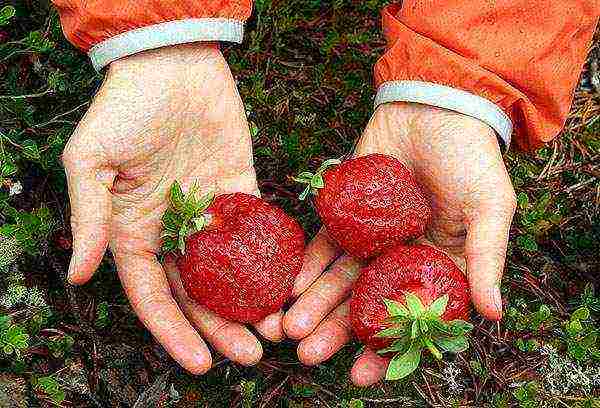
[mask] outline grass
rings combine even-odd
[[[0,292],[0,406],[8,406],[8,395],[19,401],[12,406],[51,406],[78,407],[131,406],[139,399],[149,406],[208,407],[394,407],[399,406],[600,407],[600,358],[596,334],[600,317],[600,285],[600,97],[589,81],[592,69],[586,65],[564,133],[549,145],[529,156],[512,151],[505,158],[520,201],[513,225],[502,295],[508,300],[506,318],[498,325],[475,316],[471,349],[450,362],[441,363],[428,360],[423,370],[402,381],[358,390],[349,383],[348,371],[361,346],[351,343],[326,363],[310,369],[298,364],[293,341],[276,346],[265,344],[265,359],[255,368],[243,368],[217,356],[214,369],[204,377],[187,376],[148,335],[131,311],[116,276],[114,264],[108,254],[91,284],[76,290],[62,284],[70,253],[69,211],[63,170],[57,157],[102,80],[84,56],[64,40],[55,11],[44,1],[17,1],[17,15],[0,28],[0,283],[6,289]],[[288,176],[350,150],[371,115],[374,91],[371,78],[372,66],[384,48],[377,11],[388,2],[336,0],[326,5],[314,0],[289,2],[258,0],[242,47],[224,47],[248,112],[253,137],[259,183],[264,196],[298,218],[311,236],[318,226],[313,209],[297,199],[299,189]]]

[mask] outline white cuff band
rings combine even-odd
[[[203,41],[225,41],[241,43],[243,39],[243,23],[237,20],[221,18],[200,18],[196,19],[175,20],[143,27],[122,33],[107,39],[93,46],[88,53],[94,67],[98,71],[117,59],[143,51],[178,44]]]
[[[509,117],[495,104],[484,98],[466,91],[434,83],[418,81],[403,80],[405,81],[391,81],[383,83],[379,88],[375,100],[375,108],[381,104],[391,102],[411,102],[429,105],[454,111],[479,119],[494,129],[505,144],[507,150],[510,144],[512,129],[512,123]]]

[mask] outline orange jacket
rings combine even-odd
[[[494,128],[505,143],[509,144],[512,131],[517,145],[522,149],[531,150],[554,138],[564,125],[578,78],[600,14],[600,4],[595,0],[405,0],[402,5],[390,5],[382,11],[384,33],[388,42],[388,49],[375,66],[375,79],[378,89],[376,104],[397,101],[419,102],[454,110],[479,118]],[[89,53],[96,68],[100,69],[114,60],[147,49],[193,41],[242,41],[243,23],[251,14],[252,0],[53,0],[59,11],[65,35],[77,47]]]

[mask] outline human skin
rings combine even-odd
[[[516,204],[515,194],[503,161],[500,148],[494,131],[481,121],[458,113],[424,105],[401,103],[379,105],[355,148],[355,156],[379,153],[395,156],[412,170],[417,180],[423,187],[432,206],[433,216],[424,239],[449,254],[467,275],[473,304],[480,314],[489,320],[499,320],[502,315],[502,302],[499,287],[505,259],[509,231]],[[303,268],[295,283],[294,294],[298,298],[284,317],[284,330],[289,337],[300,340],[298,354],[300,361],[307,365],[315,365],[329,358],[351,339],[351,328],[348,315],[349,296],[361,264],[340,251],[323,228],[308,245]],[[367,349],[356,361],[351,371],[352,381],[359,386],[367,386],[383,379],[388,361]]]
[[[253,164],[251,139],[243,105],[228,66],[216,45],[204,43],[183,45],[152,50],[119,60],[110,65],[105,81],[64,150],[63,159],[68,181],[73,237],[73,253],[67,279],[74,284],[83,284],[89,280],[101,261],[108,244],[113,254],[121,282],[133,308],[140,319],[177,362],[194,374],[205,373],[211,366],[211,355],[204,340],[208,341],[220,352],[232,360],[245,365],[255,364],[262,356],[261,344],[244,325],[226,321],[191,301],[185,293],[172,259],[161,265],[158,260],[162,215],[167,206],[167,192],[173,181],[178,180],[186,192],[194,182],[202,192],[213,191],[217,194],[237,192],[259,195]],[[282,312],[278,312],[255,325],[257,331],[270,340],[282,340]]]

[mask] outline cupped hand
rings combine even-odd
[[[427,195],[433,210],[433,217],[426,233],[427,240],[450,255],[468,276],[472,301],[475,307],[486,319],[497,320],[502,317],[502,303],[499,287],[505,259],[509,231],[516,204],[515,195],[501,155],[499,144],[493,130],[481,121],[458,113],[424,105],[401,103],[392,103],[379,106],[354,150],[356,156],[378,153],[394,156],[410,168]],[[302,340],[297,348],[300,361],[308,365],[317,364],[329,358],[351,339],[351,328],[348,317],[348,298],[361,265],[357,261],[342,253],[323,228],[308,246],[303,269],[295,282],[294,295],[299,297],[284,317],[284,329],[289,337]],[[367,349],[356,361],[350,374],[355,385],[366,386],[383,379],[388,361]]]
[[[177,362],[192,373],[203,373],[211,367],[211,356],[203,337],[228,358],[245,365],[255,364],[263,356],[260,342],[242,325],[224,320],[191,301],[186,295],[172,261],[168,261],[163,269],[157,258],[160,246],[161,218],[167,206],[167,193],[173,181],[178,180],[186,191],[195,183],[202,191],[219,193],[240,192],[259,195],[253,166],[251,141],[244,109],[228,66],[216,45],[189,44],[144,52],[112,63],[104,83],[64,150],[63,159],[68,179],[73,237],[73,252],[68,277],[72,284],[83,284],[91,278],[110,244],[121,282],[133,308],[140,319]],[[283,337],[280,311],[255,325],[257,330],[267,338],[277,341]]]

